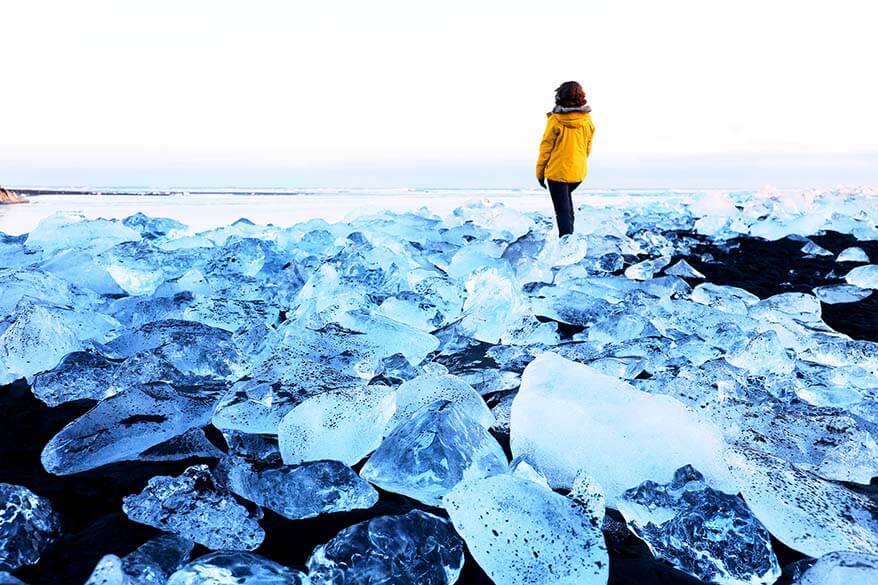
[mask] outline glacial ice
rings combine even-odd
[[[76,351],[67,354],[55,368],[35,375],[32,384],[32,390],[35,396],[50,406],[56,406],[63,403],[80,399],[100,400],[111,395],[110,388],[117,364],[92,351]]]
[[[277,429],[280,450],[285,464],[291,465],[324,459],[334,459],[352,466],[379,446],[396,407],[396,396],[394,390],[384,385],[372,385],[350,391],[333,390],[305,399],[284,416]]]
[[[853,285],[866,289],[878,289],[878,265],[872,264],[857,267],[851,270],[844,276],[847,283]]]
[[[239,458],[227,458],[222,460],[217,473],[232,492],[260,506],[293,520],[313,517],[327,513],[369,508],[377,502],[378,494],[367,482],[362,479],[349,467],[338,461],[329,460],[308,462],[297,466],[291,466],[268,463],[252,463]]]
[[[193,429],[207,425],[219,392],[216,387],[200,386],[192,388],[175,388],[165,383],[157,382],[133,387],[103,400],[87,412],[64,427],[44,448],[41,457],[44,468],[52,474],[65,475],[80,472],[118,461],[137,459],[140,453]]]
[[[456,403],[441,400],[420,410],[410,419],[396,427],[364,464],[360,473],[363,478],[385,490],[405,495],[431,506],[441,507],[443,496],[462,481],[484,477],[502,472],[506,469],[507,461],[503,450],[491,434]]]
[[[446,400],[454,403],[470,417],[486,428],[490,428],[495,422],[493,416],[482,398],[476,390],[459,377],[446,374],[436,374],[426,373],[403,383],[396,389],[396,411],[390,422],[389,427],[394,428],[399,424],[411,418],[418,410],[439,400]]]
[[[22,566],[36,564],[46,547],[58,539],[61,530],[60,519],[47,499],[40,497],[25,487],[6,483],[0,483],[0,571],[14,571]]]
[[[450,522],[419,510],[414,510],[402,516],[381,516],[346,528],[327,543],[316,548],[307,562],[311,585],[331,585],[342,583],[349,585],[369,585],[375,583],[385,583],[397,585],[450,585],[456,582],[464,561],[463,543],[452,528]]]
[[[868,256],[862,248],[858,247],[849,247],[839,253],[835,260],[838,262],[852,262],[869,263],[870,261]]]
[[[625,490],[651,478],[664,482],[670,481],[676,469],[687,464],[700,467],[711,485],[734,494],[737,490],[722,459],[725,443],[717,428],[673,398],[640,392],[624,382],[601,373],[590,367],[547,352],[537,357],[524,371],[521,388],[513,403],[510,439],[513,456],[523,455],[535,463],[553,487],[570,488],[578,471],[585,469],[603,487],[610,507]]]
[[[864,299],[870,296],[874,292],[870,289],[864,289],[858,286],[850,284],[840,284],[836,285],[831,285],[816,287],[813,292],[821,302],[829,304],[856,302]]]
[[[779,458],[751,448],[738,447],[727,452],[727,460],[741,486],[741,492],[748,506],[764,526],[779,540],[791,548],[810,556],[817,557],[836,551],[865,552],[878,555],[878,505],[838,483],[834,483],[802,470]]]
[[[258,523],[258,516],[237,502],[229,492],[219,484],[205,464],[189,467],[178,477],[160,476],[153,477],[141,493],[124,497],[122,509],[131,520],[173,533],[212,549],[253,550],[263,541],[265,533]]]
[[[618,500],[619,510],[635,533],[647,543],[655,556],[667,560],[680,569],[706,582],[724,585],[771,584],[780,576],[780,568],[770,543],[769,533],[742,501],[735,496],[715,490],[705,483],[701,474],[690,466],[685,466],[676,471],[672,481],[664,485],[649,481],[626,491]]]
[[[801,251],[806,255],[823,256],[831,256],[832,252],[829,251],[810,240],[808,240],[806,244],[802,247]]]
[[[169,576],[187,561],[193,548],[193,543],[177,536],[165,534],[148,541],[126,556],[121,558],[113,554],[106,555],[100,559],[85,585],[165,585]]]
[[[309,585],[310,581],[304,573],[287,567],[256,554],[239,551],[221,551],[202,556],[188,563],[172,574],[167,581],[167,585]]]
[[[516,475],[504,473],[485,478],[462,482],[445,497],[445,504],[455,528],[463,537],[473,556],[495,583],[529,585],[533,583],[576,585],[605,585],[608,579],[609,561],[599,518],[587,514],[586,510],[571,499],[555,493],[536,482]]]
[[[705,275],[700,272],[693,267],[685,260],[682,259],[677,262],[663,271],[666,275],[698,279],[704,279]]]
[[[795,581],[794,585],[874,585],[878,580],[878,555],[843,551],[829,553],[819,558],[799,579]]]

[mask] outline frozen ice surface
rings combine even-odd
[[[348,466],[338,461],[315,461],[293,466],[252,463],[239,458],[227,458],[221,462],[221,470],[217,473],[222,476],[229,489],[236,494],[261,506],[292,520],[314,517],[320,514],[369,508],[378,501],[378,493]]]
[[[829,285],[816,287],[813,292],[821,302],[828,304],[833,304],[855,302],[868,298],[873,292],[871,289],[865,289],[855,285],[849,284],[840,284],[836,285]]]
[[[100,559],[85,585],[165,585],[169,576],[187,561],[193,548],[192,542],[174,535],[161,535],[147,542],[131,553],[122,558],[112,554],[106,555]]]
[[[555,493],[536,482],[519,476],[506,473],[461,483],[445,499],[445,504],[455,528],[463,537],[472,555],[495,583],[529,585],[533,583],[575,585],[605,585],[608,579],[609,561],[599,519],[587,513],[586,509],[571,499]]]
[[[648,480],[636,488],[628,489],[618,501],[619,510],[636,534],[647,543],[655,556],[668,561],[678,568],[706,582],[726,585],[771,584],[780,576],[780,568],[771,546],[769,533],[739,497],[715,490],[705,483],[700,473],[689,465],[678,469],[671,483],[661,485]]]
[[[857,267],[848,272],[845,277],[846,283],[866,289],[878,289],[878,265],[872,264]]]
[[[664,270],[664,274],[674,276],[689,278],[703,279],[705,276],[693,267],[685,260],[682,259]]]
[[[873,585],[878,582],[878,555],[854,552],[833,552],[820,557],[799,579],[795,581],[794,585]]]
[[[304,573],[287,567],[256,554],[238,551],[221,551],[202,556],[190,562],[171,575],[166,585],[309,585],[309,579]]]
[[[376,583],[385,583],[397,585],[451,585],[457,582],[464,560],[463,543],[451,526],[450,522],[419,510],[414,510],[402,516],[382,516],[345,528],[329,542],[316,548],[307,563],[311,585],[370,585]]]
[[[494,418],[481,396],[474,388],[459,377],[454,375],[425,373],[400,385],[396,390],[396,399],[397,409],[390,423],[390,428],[394,428],[399,424],[411,418],[414,413],[426,406],[440,400],[446,400],[454,403],[470,417],[486,428],[490,428],[495,422]]]
[[[568,360],[552,353],[543,353],[528,365],[523,374],[521,388],[513,402],[510,439],[513,456],[524,455],[544,473],[553,487],[569,488],[580,470],[586,470],[604,490],[609,506],[626,490],[652,478],[665,482],[670,481],[678,468],[689,463],[701,467],[711,484],[733,493],[737,491],[722,459],[725,443],[717,428],[673,398],[641,392],[619,380],[601,373],[591,367]]]
[[[836,259],[837,262],[856,262],[867,263],[870,261],[868,256],[862,248],[858,247],[849,247],[839,253]]]
[[[502,448],[482,424],[456,403],[441,400],[422,409],[411,418],[398,426],[381,444],[364,465],[360,473],[363,478],[385,490],[405,495],[432,506],[442,507],[442,497],[462,481],[484,477],[505,471],[507,460]]]
[[[0,483],[0,571],[14,571],[22,566],[36,564],[46,547],[60,536],[60,520],[49,501],[35,494],[25,487],[6,483]]]
[[[292,409],[281,421],[278,427],[279,446],[284,462],[289,465],[325,459],[339,460],[351,466],[379,446],[396,408],[396,396],[394,390],[384,385],[371,385],[349,391],[334,390],[308,398]]]
[[[810,556],[817,557],[836,551],[865,552],[878,555],[878,507],[867,498],[854,492],[840,484],[828,481],[802,470],[783,460],[754,449],[739,447],[726,453],[730,467],[740,483],[741,491],[748,506],[764,526],[779,540],[791,548]]]
[[[46,470],[57,475],[71,474],[119,461],[136,459],[143,452],[195,428],[204,427],[209,421],[219,392],[216,388],[201,386],[194,388],[176,388],[164,383],[152,383],[137,386],[103,400],[90,410],[64,427],[43,449],[41,459]]]
[[[78,351],[67,354],[57,366],[51,370],[35,375],[32,385],[33,394],[49,406],[54,406],[74,400],[85,399],[99,400],[109,395],[112,379],[118,364],[93,351]]]
[[[257,517],[236,501],[233,496],[218,483],[206,465],[197,465],[188,468],[178,477],[158,476],[152,478],[140,494],[126,496],[123,500],[123,510],[131,520],[173,533],[212,549],[253,550],[263,541],[265,534],[257,521]]]

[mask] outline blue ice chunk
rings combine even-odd
[[[127,555],[121,558],[113,554],[106,555],[100,559],[85,585],[165,585],[167,578],[187,561],[194,546],[192,542],[174,535],[164,534],[148,541]]]
[[[56,540],[60,534],[60,521],[49,500],[36,495],[25,487],[6,483],[0,483],[0,571],[14,571],[22,566],[36,564],[47,546]]]
[[[458,404],[441,400],[420,410],[414,417],[398,426],[381,444],[364,465],[361,471],[362,477],[385,490],[402,494],[432,506],[442,507],[442,497],[461,481],[484,477],[505,471],[507,460],[502,448],[480,422],[474,419]]]
[[[382,516],[356,524],[341,531],[329,543],[316,547],[307,564],[312,585],[334,585],[340,583],[348,585],[368,585],[376,583],[392,583],[396,585],[450,585],[456,582],[464,561],[463,543],[447,521],[419,510],[414,510],[402,516]]]
[[[167,236],[175,232],[184,232],[188,229],[186,225],[174,219],[148,216],[140,212],[138,212],[122,220],[122,224],[139,232],[143,238],[152,239]]]
[[[699,472],[688,465],[677,470],[672,481],[666,485],[648,481],[626,491],[618,501],[618,508],[636,534],[646,542],[655,556],[668,561],[681,570],[706,582],[723,585],[766,584],[774,583],[781,571],[772,548],[768,531],[738,497],[712,489]]]
[[[309,579],[304,573],[287,567],[256,554],[237,551],[221,551],[202,556],[190,562],[171,575],[166,585],[309,585]]]
[[[82,399],[100,400],[111,394],[110,385],[119,363],[108,360],[97,352],[88,350],[68,353],[54,369],[34,375],[32,391],[37,398],[51,407],[70,401]]]
[[[290,466],[258,462],[249,462],[242,459],[230,457],[222,461],[218,471],[231,491],[244,498],[292,520],[315,517],[321,514],[369,508],[378,501],[378,493],[349,467],[338,461],[326,460],[309,462],[296,466]]]
[[[70,423],[51,439],[43,450],[41,458],[46,471],[58,475],[72,474],[119,461],[136,459],[145,450],[183,434],[188,430],[208,425],[220,389],[208,386],[176,389],[165,383],[152,383],[137,386],[103,400],[90,410]]]
[[[585,508],[573,500],[555,493],[529,478],[506,473],[461,483],[443,499],[457,533],[462,535],[472,555],[493,581],[507,585],[554,584],[575,585],[603,585],[607,583],[609,567],[608,556],[599,518],[590,515]]]
[[[152,478],[140,494],[126,496],[123,500],[123,510],[131,520],[173,533],[212,549],[253,550],[259,546],[264,539],[265,533],[258,523],[258,516],[237,502],[231,494],[217,482],[205,464],[189,467],[178,477],[158,476]]]
[[[140,233],[117,220],[98,219],[88,220],[79,215],[58,213],[45,219],[29,233],[25,245],[26,249],[39,251],[48,258],[65,249],[77,249],[97,254],[124,242],[135,242],[141,239]]]
[[[840,551],[827,554],[821,557],[796,580],[793,585],[873,585],[878,582],[878,556],[859,552]]]

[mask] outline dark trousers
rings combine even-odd
[[[554,208],[560,237],[574,232],[574,209],[571,194],[581,183],[577,182],[573,183],[559,182],[548,180],[547,182]]]

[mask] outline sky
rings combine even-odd
[[[596,128],[587,186],[598,188],[659,187],[795,187],[878,184],[878,76],[874,76],[874,29],[878,5],[869,1],[752,0],[464,1],[237,1],[153,0],[149,2],[0,0],[3,49],[0,56],[0,185],[323,187],[531,187],[538,143],[559,82],[576,79],[585,86]]]

